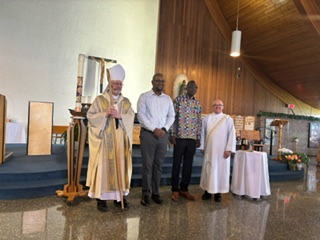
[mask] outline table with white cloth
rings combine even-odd
[[[269,175],[268,166],[268,160],[266,152],[248,151],[238,150],[235,155],[233,165],[232,180],[231,189],[234,194],[240,195],[244,195],[248,196],[252,198],[259,198],[262,196],[267,196],[271,194],[270,189]]]
[[[22,123],[15,123],[7,122],[6,125],[6,143],[26,143],[26,132],[25,125]]]

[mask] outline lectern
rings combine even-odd
[[[67,204],[71,206],[76,196],[87,196],[88,191],[83,189],[83,185],[80,182],[81,173],[84,150],[86,138],[86,127],[84,123],[86,112],[77,112],[73,110],[69,109],[69,110],[72,115],[72,120],[68,128],[67,136],[68,156],[68,183],[64,185],[64,190],[57,190],[56,193],[59,197],[63,196],[67,196]],[[78,137],[78,148],[75,147],[75,131],[77,125]],[[74,155],[76,152],[76,156]]]
[[[278,149],[279,149],[283,148],[281,147],[282,141],[282,134],[283,126],[287,124],[288,122],[288,120],[279,119],[275,119],[270,125],[270,126],[274,126],[279,127],[279,132],[278,145]],[[278,150],[278,154],[276,160],[282,160],[281,154]]]
[[[7,110],[6,98],[5,96],[0,94],[0,165],[6,160],[12,157],[13,156],[13,152],[6,153],[6,108]]]

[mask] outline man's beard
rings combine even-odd
[[[164,87],[157,87],[156,90],[160,92],[162,92],[164,89]]]

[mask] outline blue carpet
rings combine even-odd
[[[63,190],[64,185],[68,183],[67,158],[67,150],[65,145],[53,145],[52,151],[52,155],[30,156],[26,156],[26,144],[7,144],[6,149],[6,153],[13,152],[13,157],[0,165],[0,200],[11,199],[34,198],[45,196],[55,195],[55,190]],[[270,181],[283,181],[303,178],[305,171],[291,171],[287,170],[287,165],[278,161],[268,160]],[[139,146],[133,146],[133,172],[131,184],[132,188],[141,186],[141,182],[142,160]],[[162,174],[161,185],[171,185],[171,173],[173,148],[170,148],[167,153],[164,161]],[[201,172],[203,157],[199,150],[197,151],[194,160],[192,175],[191,184],[199,184]],[[81,182],[84,186],[85,182],[88,162],[88,148],[86,148],[84,154],[81,179]],[[231,172],[232,174],[233,159],[231,159]]]

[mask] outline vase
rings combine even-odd
[[[288,166],[289,170],[296,171],[297,169],[297,163],[288,162]]]
[[[297,163],[296,166],[297,166],[297,170],[302,170],[302,163]]]

